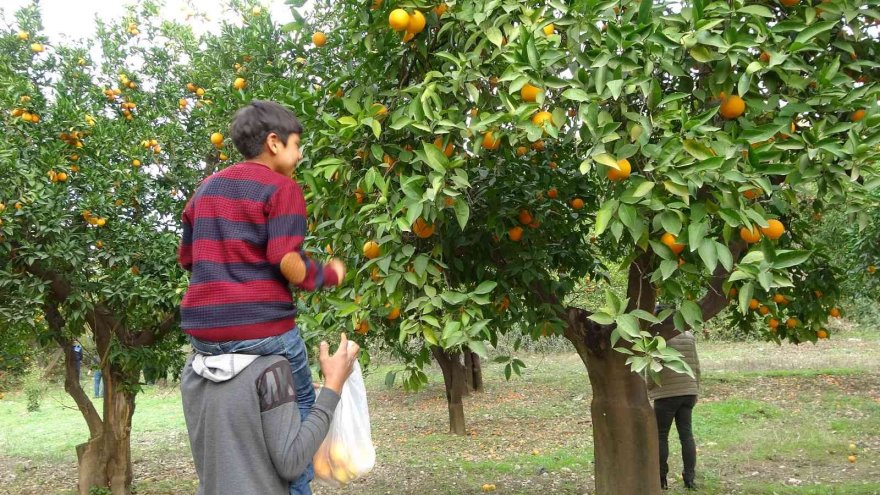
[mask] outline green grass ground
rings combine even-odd
[[[880,336],[873,332],[849,332],[817,345],[775,347],[768,344],[700,344],[705,390],[693,414],[698,451],[698,494],[880,494]],[[574,353],[523,356],[528,366],[522,377],[505,382],[501,368],[490,364],[485,368],[486,392],[465,401],[469,436],[455,437],[447,434],[446,407],[440,374],[433,369],[430,386],[417,394],[385,389],[383,365],[367,378],[374,438],[378,454],[377,468],[367,477],[338,492],[316,487],[316,493],[401,494],[478,494],[483,483],[494,483],[499,494],[586,494],[592,491],[592,443],[589,411],[590,391],[584,367]],[[76,474],[74,446],[85,440],[87,430],[77,410],[60,388],[53,388],[37,413],[27,413],[23,393],[10,393],[0,404],[0,494],[68,494]],[[177,389],[149,386],[138,399],[132,436],[136,492],[142,495],[195,493],[196,482]],[[671,443],[671,472],[681,472],[680,453],[674,431]],[[849,443],[857,444],[858,461],[848,463]],[[679,479],[673,479],[670,494],[684,493]]]

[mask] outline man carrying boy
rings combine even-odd
[[[339,285],[345,277],[345,265],[335,258],[325,266],[309,258],[302,249],[308,220],[302,190],[291,177],[302,155],[299,148],[302,126],[292,112],[274,102],[255,100],[237,112],[231,126],[232,142],[246,160],[205,178],[183,211],[183,236],[178,255],[179,263],[193,274],[181,306],[181,326],[190,337],[193,350],[204,355],[238,354],[283,356],[289,361],[296,387],[296,398],[302,421],[306,419],[315,401],[306,348],[295,322],[296,311],[289,285],[311,291]],[[289,485],[292,495],[311,495],[309,484],[314,475],[310,463],[304,475]]]

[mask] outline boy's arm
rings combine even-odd
[[[339,397],[334,391],[325,388],[320,394],[305,420],[301,422],[296,396],[295,387],[289,361],[282,360],[264,370],[257,383],[260,400],[261,418],[264,438],[270,457],[279,476],[288,481],[295,480],[303,473],[322,443],[328,432]]]
[[[181,241],[178,252],[178,262],[186,271],[192,271],[192,266],[193,262],[192,255],[192,200],[190,200],[185,207],[182,216],[183,235]]]
[[[298,288],[311,291],[327,286],[334,286],[340,283],[336,270],[312,260],[301,248],[306,234],[306,225],[307,221],[305,200],[298,185],[292,180],[277,190],[269,200],[267,225],[268,231],[267,258],[269,262],[279,267],[286,278]]]

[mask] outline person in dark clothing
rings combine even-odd
[[[689,330],[667,341],[667,345],[677,350],[683,355],[683,359],[692,369],[694,377],[665,368],[661,371],[659,387],[652,381],[648,381],[648,396],[653,400],[659,438],[660,476],[662,489],[667,489],[668,460],[668,437],[674,420],[682,447],[683,469],[682,477],[686,488],[691,489],[695,488],[696,447],[692,431],[692,412],[697,400],[700,388],[700,366],[693,335]]]
[[[76,372],[77,381],[79,381],[81,376],[81,365],[83,357],[83,350],[81,345],[77,341],[73,346],[73,351],[75,368]]]

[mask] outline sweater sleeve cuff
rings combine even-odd
[[[323,273],[323,287],[334,287],[339,285],[338,277],[336,271],[327,266],[322,267]]]
[[[314,407],[319,407],[328,411],[332,414],[335,410],[341,396],[329,388],[323,387],[315,401]]]

